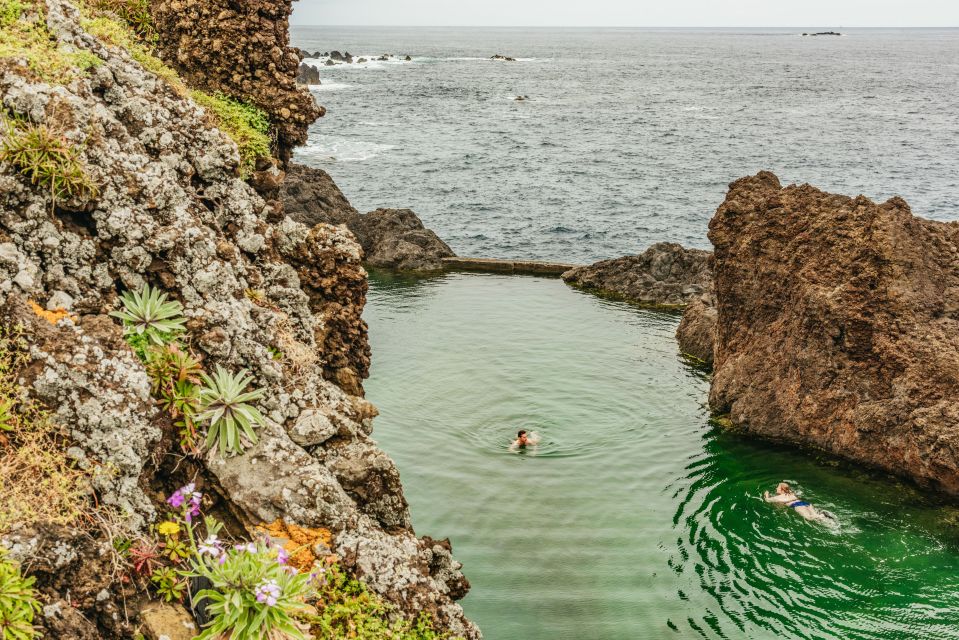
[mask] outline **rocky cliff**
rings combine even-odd
[[[734,182],[710,224],[709,236],[715,248],[714,268],[717,311],[717,337],[710,405],[748,432],[814,447],[901,475],[954,494],[959,493],[959,225],[916,218],[900,197],[878,205],[863,196],[852,198],[826,193],[807,185],[782,187],[774,175],[766,172]]]
[[[277,150],[282,160],[288,160],[292,148],[306,142],[308,126],[326,111],[315,103],[309,91],[296,83],[299,61],[296,51],[289,46],[289,18],[294,0],[172,0],[148,4],[157,38],[157,47],[163,60],[175,67],[191,86],[211,92],[219,92],[254,104],[268,113],[276,134]]]
[[[219,513],[232,535],[243,536],[268,523],[328,531],[328,552],[377,594],[406,614],[431,613],[441,629],[469,639],[480,635],[454,601],[469,588],[446,544],[414,536],[396,468],[370,437],[376,409],[361,396],[370,356],[361,315],[367,285],[359,245],[346,229],[325,224],[303,225],[266,203],[241,177],[239,148],[187,91],[191,77],[207,88],[236,88],[252,98],[278,86],[270,108],[285,145],[301,140],[302,126],[316,113],[306,104],[286,115],[280,104],[290,105],[282,78],[296,69],[283,49],[289,2],[239,5],[208,0],[154,4],[161,47],[187,74],[180,78],[121,32],[125,27],[111,17],[69,0],[17,4],[15,21],[1,25],[22,35],[22,42],[0,60],[0,104],[3,120],[0,164],[0,304],[4,333],[0,354],[18,366],[1,368],[0,427],[4,457],[29,444],[17,430],[42,413],[32,410],[6,423],[7,412],[38,404],[50,412],[50,439],[90,481],[75,500],[87,517],[64,528],[52,526],[33,510],[28,521],[0,523],[0,536],[25,567],[36,567],[47,606],[38,622],[57,637],[131,638],[139,623],[132,599],[138,594],[117,542],[151,535],[151,524],[168,509],[162,498],[190,480],[205,494],[203,507]],[[207,370],[247,371],[263,396],[255,404],[265,418],[254,443],[238,456],[180,448],[182,429],[156,394],[157,371],[147,370],[113,317],[121,294],[142,291],[147,284],[181,304],[186,330],[181,342]],[[35,489],[25,478],[21,487],[28,494]]]

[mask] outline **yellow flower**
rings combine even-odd
[[[158,525],[157,530],[161,535],[170,536],[178,534],[180,531],[180,527],[177,523],[169,521],[164,521]]]

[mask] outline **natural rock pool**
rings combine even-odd
[[[557,279],[451,273],[424,280],[373,274],[366,312],[373,350],[372,375],[366,386],[368,398],[381,410],[373,435],[398,464],[418,534],[450,538],[474,588],[462,604],[490,640],[601,640],[654,638],[959,638],[959,511],[912,487],[828,458],[726,434],[708,425],[708,378],[680,358],[673,336],[679,317],[601,299],[569,288]],[[807,523],[787,510],[766,505],[758,496],[784,478],[799,486],[804,498],[835,513],[842,525],[837,531]],[[538,431],[544,440],[537,450],[511,454],[507,448],[518,427]]]

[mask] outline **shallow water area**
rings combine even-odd
[[[546,278],[451,273],[423,279],[373,274],[366,313],[373,349],[372,375],[366,385],[368,398],[381,410],[373,435],[399,466],[418,534],[450,538],[474,588],[462,604],[490,640],[605,640],[647,638],[959,638],[959,511],[909,486],[826,457],[742,438],[711,427],[705,405],[708,376],[680,358],[673,335],[679,317],[593,297]],[[760,493],[784,479],[795,483],[804,499],[835,513],[841,523],[837,530],[805,522],[790,510],[765,504]],[[507,448],[519,427],[537,431],[544,441],[537,447],[513,454]]]

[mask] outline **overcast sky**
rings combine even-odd
[[[632,0],[299,0],[295,5],[292,23],[301,25],[465,26],[568,26],[733,27],[737,26],[770,27],[932,26],[959,27],[959,0]]]

